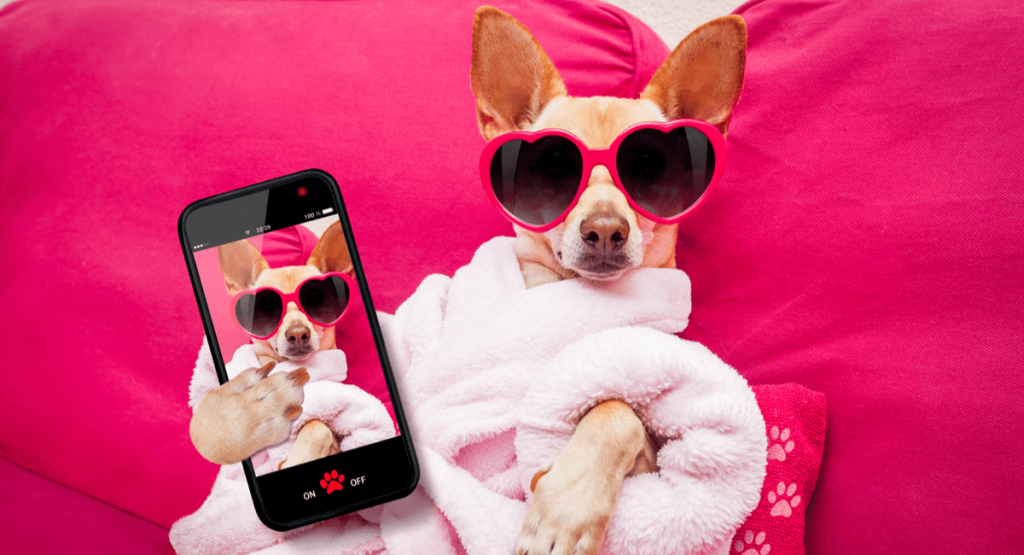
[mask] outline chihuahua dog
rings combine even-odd
[[[569,97],[558,71],[532,34],[509,14],[485,6],[475,12],[471,80],[480,132],[488,140],[508,132],[558,128],[574,134],[589,148],[607,148],[624,129],[641,122],[661,122],[683,118],[704,120],[725,134],[742,86],[746,44],[746,26],[738,15],[716,19],[693,31],[669,56],[637,99]],[[531,479],[534,496],[514,548],[519,555],[589,555],[598,553],[625,476],[656,471],[655,444],[628,403],[611,399],[595,406],[583,417],[567,445]],[[637,267],[675,268],[676,225],[658,224],[634,211],[604,166],[596,166],[575,207],[560,224],[540,234],[517,226],[515,250],[526,285],[534,287],[565,279],[612,280]],[[269,363],[261,369],[249,369],[211,393],[197,406],[192,423],[192,440],[207,459],[224,464],[238,461],[287,437],[290,423],[301,411],[303,371],[267,377],[270,364],[333,343],[328,333],[295,319],[296,327],[282,325],[282,335],[261,345],[261,360]],[[225,276],[230,292],[273,281],[285,290],[313,272],[334,271],[340,258],[315,254],[306,268],[271,270],[242,245],[221,256],[245,271]],[[309,433],[306,438],[312,451],[330,451],[333,436]],[[254,399],[267,397],[272,401],[254,408]]]
[[[229,296],[233,296],[243,291],[261,287],[270,286],[287,293],[294,291],[305,279],[330,272],[352,273],[352,265],[343,233],[339,222],[335,222],[325,231],[312,252],[306,265],[271,269],[260,253],[245,239],[217,247],[219,264]],[[273,336],[267,339],[253,338],[254,351],[262,365],[272,362],[291,361],[302,361],[317,351],[335,348],[335,331],[333,327],[324,327],[310,320],[295,303],[289,303],[280,326]]]
[[[513,17],[492,7],[478,8],[474,19],[471,82],[480,132],[487,141],[509,132],[558,128],[577,136],[589,149],[606,148],[630,125],[686,118],[704,120],[725,134],[742,86],[745,62],[746,26],[740,16],[726,16],[697,28],[675,48],[637,99],[601,97],[571,98],[556,68],[533,35]],[[514,549],[517,554],[542,555],[585,555],[598,553],[622,483],[627,475],[655,471],[655,444],[628,403],[612,400],[597,405],[584,416],[567,445],[532,478],[533,499]],[[634,211],[605,166],[596,166],[577,203],[561,224],[540,234],[516,225],[515,250],[527,288],[565,279],[613,280],[632,268],[645,267],[675,268],[675,250],[678,226],[655,223]]]
[[[190,426],[190,435],[195,446],[206,459],[219,464],[229,464],[240,461],[269,446],[277,444],[288,438],[292,423],[302,413],[303,385],[310,379],[306,369],[300,368],[292,372],[269,375],[278,361],[302,362],[316,352],[335,348],[335,328],[317,325],[293,302],[289,302],[278,330],[268,339],[253,338],[253,349],[263,367],[247,369],[205,396],[196,406]],[[229,296],[260,287],[273,287],[284,293],[293,292],[305,279],[330,272],[351,273],[353,268],[340,221],[329,226],[316,245],[306,265],[270,268],[263,256],[245,239],[217,247],[219,264]],[[338,440],[328,426],[319,420],[312,420],[301,429],[294,445],[280,468],[290,467],[339,452]]]

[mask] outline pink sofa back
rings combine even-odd
[[[480,149],[468,76],[473,2],[207,2],[99,0],[25,0],[0,10],[0,156],[0,296],[8,305],[0,330],[8,342],[6,384],[0,391],[0,454],[28,468],[164,526],[193,509],[205,498],[216,468],[196,455],[187,438],[187,386],[202,334],[174,228],[179,210],[197,198],[313,166],[332,173],[343,189],[377,308],[392,312],[429,272],[453,273],[485,239],[512,231],[483,196],[474,170]],[[996,552],[1021,528],[1024,356],[1024,155],[1021,48],[1024,32],[1017,0],[764,0],[740,8],[750,30],[746,86],[728,135],[729,165],[714,198],[679,228],[678,263],[693,280],[694,311],[684,337],[702,342],[756,384],[797,382],[826,394],[830,410],[823,468],[808,514],[807,545],[810,553],[930,553]],[[498,4],[532,29],[562,72],[572,94],[636,96],[668,51],[648,29],[614,8],[586,2]]]
[[[729,167],[713,199],[681,227],[677,262],[693,279],[694,310],[686,337],[702,342],[755,383],[797,382],[827,395],[829,414],[823,466],[807,518],[807,544],[809,553],[994,553],[1006,549],[1007,532],[1022,530],[1024,427],[1024,168],[1024,106],[1019,92],[1024,84],[1024,15],[1017,0],[858,0],[764,0],[738,10],[750,26],[746,85],[729,133]]]
[[[392,312],[430,272],[454,273],[485,239],[512,231],[483,195],[475,170],[481,146],[469,84],[472,18],[478,3],[463,0],[364,2],[209,2],[101,0],[25,0],[0,10],[0,176],[1,296],[8,305],[0,330],[11,342],[6,385],[0,389],[0,454],[32,470],[164,526],[197,509],[209,492],[217,467],[200,458],[188,439],[188,386],[203,332],[176,233],[177,215],[196,199],[307,168],[320,168],[333,174],[342,187],[376,308]],[[522,20],[543,41],[575,95],[636,95],[668,52],[663,43],[635,18],[607,5],[571,0],[549,3],[529,1],[497,4]]]

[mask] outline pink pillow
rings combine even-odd
[[[203,333],[174,227],[182,208],[199,198],[311,167],[330,171],[342,187],[376,308],[392,312],[430,272],[450,273],[466,263],[480,243],[512,230],[482,194],[476,165],[481,145],[469,83],[472,17],[479,1],[291,2],[76,0],[22,0],[0,9],[0,257],[3,261],[0,291],[8,317],[0,320],[0,332],[9,339],[0,402],[0,454],[29,469],[163,526],[196,509],[207,495],[217,467],[201,459],[188,440],[188,385]],[[575,94],[636,96],[668,52],[658,38],[637,20],[608,5],[574,0],[528,1],[501,6],[522,20],[541,39]]]
[[[730,555],[791,555],[804,553],[805,514],[815,488],[824,450],[826,423],[826,403],[824,395],[796,384],[753,386],[753,390],[765,420],[768,439],[767,470],[760,503],[736,534],[732,543]]]

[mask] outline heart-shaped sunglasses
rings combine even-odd
[[[633,209],[650,220],[665,224],[677,223],[705,201],[719,181],[725,162],[725,141],[718,129],[703,121],[683,119],[664,123],[650,122],[633,125],[618,136],[608,149],[589,149],[579,138],[564,130],[550,129],[506,133],[495,138],[485,146],[480,163],[481,178],[488,196],[509,220],[530,231],[539,232],[547,231],[562,222],[577,203],[595,166],[605,166]]]
[[[322,326],[332,326],[342,318],[348,309],[351,292],[355,287],[351,277],[343,273],[333,272],[307,278],[292,293],[285,293],[273,287],[262,287],[240,292],[232,298],[230,306],[231,313],[238,325],[254,338],[264,340],[274,336],[283,321],[289,303],[295,302],[300,310],[313,322]]]

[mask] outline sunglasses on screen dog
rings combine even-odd
[[[238,325],[254,338],[264,340],[274,336],[283,321],[289,303],[295,302],[299,310],[307,316],[312,322],[325,327],[334,325],[344,316],[349,306],[351,293],[355,287],[351,277],[344,273],[333,272],[308,278],[299,285],[294,292],[286,293],[272,287],[262,287],[237,293],[232,299],[230,307],[231,313]]]
[[[544,232],[564,221],[581,196],[596,165],[604,166],[633,209],[650,220],[665,224],[677,223],[703,203],[718,183],[725,163],[725,141],[718,129],[703,121],[690,119],[664,123],[648,122],[631,126],[616,138],[609,148],[591,150],[579,138],[564,130],[550,129],[506,133],[495,138],[486,145],[481,157],[480,168],[483,185],[490,199],[510,221],[530,231]]]

